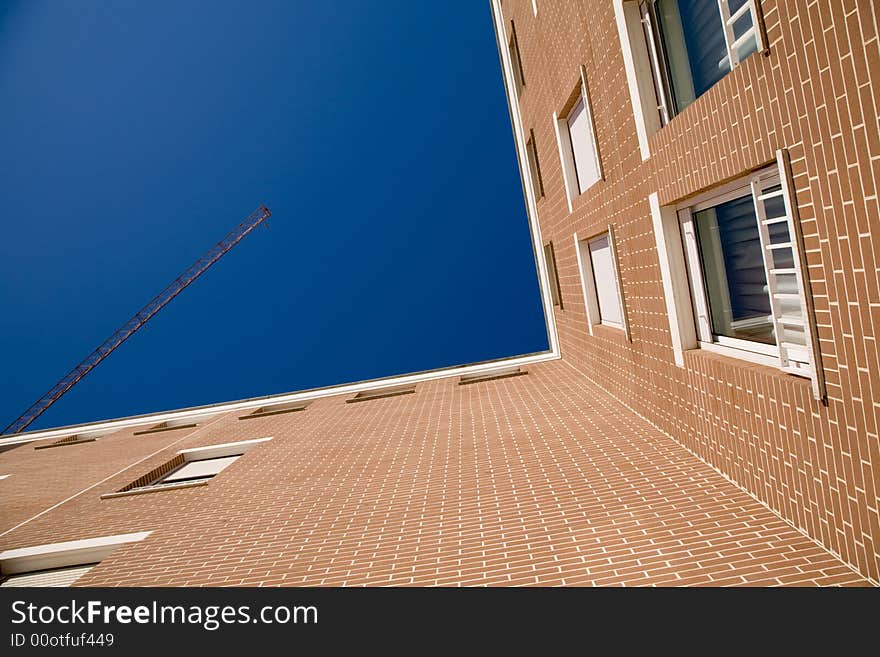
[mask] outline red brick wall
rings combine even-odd
[[[419,384],[415,394],[347,404],[342,396],[318,400],[303,412],[239,421],[234,413],[178,436],[178,443],[102,482],[103,472],[86,472],[85,466],[119,454],[127,446],[132,463],[155,438],[127,434],[82,445],[40,451],[28,445],[0,455],[0,466],[15,473],[0,488],[49,506],[76,481],[83,493],[0,538],[0,550],[132,532],[152,531],[143,542],[121,547],[76,583],[82,585],[360,585],[867,584],[856,573],[561,361],[529,367],[529,375],[459,386],[455,377]],[[274,436],[251,450],[206,485],[101,500],[100,495],[115,491],[171,458],[181,448]],[[51,452],[64,452],[84,471],[35,470]],[[26,461],[35,464],[28,473],[19,466]]]
[[[641,161],[612,2],[606,1],[538,2],[538,15],[532,15],[531,0],[504,0],[505,19],[515,21],[527,85],[520,100],[525,131],[535,130],[546,197],[537,203],[543,241],[554,241],[565,310],[556,309],[563,359],[853,565],[876,580],[880,566],[880,445],[880,366],[876,341],[880,330],[880,206],[877,199],[880,182],[880,53],[877,9],[870,0],[761,0],[769,41],[769,55],[753,55],[650,139],[651,160]],[[662,204],[670,204],[774,161],[776,148],[790,150],[828,389],[828,407],[813,401],[808,381],[769,368],[698,350],[686,352],[686,368],[675,367],[647,196],[656,190]],[[588,334],[572,234],[585,238],[605,230],[612,222],[617,235],[623,292],[631,326],[632,345],[612,330]],[[573,213],[568,212],[552,118],[576,87],[580,65],[586,68],[605,179],[575,200]]]

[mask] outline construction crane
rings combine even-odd
[[[268,219],[271,213],[265,206],[260,206],[234,229],[157,295],[41,397],[3,431],[3,435],[18,433],[24,430],[45,411],[150,319],[252,231]]]

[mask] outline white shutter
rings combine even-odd
[[[750,54],[762,48],[758,12],[755,0],[717,0],[723,27],[729,68],[733,69]],[[731,5],[733,5],[733,11],[731,14]]]
[[[95,564],[90,564],[49,570],[32,572],[13,575],[0,583],[0,587],[68,587],[92,569]]]
[[[187,462],[187,463],[164,478],[160,483],[169,483],[177,481],[213,477],[234,462],[240,455],[232,456]]]
[[[609,235],[605,234],[589,243],[590,255],[601,322],[616,327],[623,327],[623,321],[617,281]]]
[[[820,359],[812,301],[806,279],[806,266],[801,229],[797,215],[787,153],[781,150],[777,152],[777,168],[757,174],[751,182],[768,285],[774,330],[779,351],[780,368],[785,372],[812,378],[815,399],[823,399],[825,395],[824,379]]]
[[[592,150],[592,138],[588,111],[582,97],[576,104],[570,113],[568,119],[568,124],[575,166],[577,173],[579,192],[584,193],[598,178]]]
[[[602,177],[598,154],[598,150],[590,106],[585,73],[582,66],[581,71],[581,92],[580,97],[569,114],[567,119],[575,169],[577,173],[579,192],[583,193]]]

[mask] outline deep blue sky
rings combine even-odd
[[[126,0],[1,0],[0,5],[0,376],[0,430],[261,202],[273,211],[270,227],[251,234],[40,418],[31,429],[289,391],[539,351],[548,345],[488,1],[424,2],[346,2]]]

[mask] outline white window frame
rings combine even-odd
[[[710,191],[675,207],[678,216],[690,287],[697,346],[707,350],[765,365],[777,367],[784,372],[811,379],[815,399],[825,399],[825,387],[811,295],[809,291],[802,233],[798,217],[788,155],[786,151],[778,150],[776,164]],[[750,195],[754,204],[761,242],[771,308],[770,316],[778,344],[773,345],[714,335],[711,326],[708,297],[703,281],[702,266],[693,218],[695,212]],[[800,317],[783,316],[776,300],[787,295],[776,292],[774,282],[776,275],[794,275],[797,282],[800,311]],[[769,254],[771,249],[780,246],[791,249],[794,265],[791,270],[774,270]],[[786,222],[790,240],[789,244],[769,246],[768,222]],[[805,345],[788,344],[779,340],[784,333],[782,327],[793,321],[804,330]],[[765,219],[763,200],[771,197],[782,197],[786,214],[778,219]],[[780,191],[769,193],[763,191],[779,185]]]
[[[573,201],[603,179],[603,172],[596,133],[593,109],[591,104],[585,69],[581,65],[579,87],[572,96],[567,104],[564,118],[559,118],[558,113],[554,111],[552,119],[558,147],[569,213],[573,211]],[[597,177],[586,186],[583,193],[580,189],[580,180],[576,165],[568,120],[572,110],[577,106],[578,102],[583,102],[584,108],[587,118],[590,147],[596,170]]]
[[[650,158],[649,138],[672,118],[675,109],[669,106],[667,98],[659,98],[655,86],[655,79],[662,90],[661,95],[669,96],[660,69],[657,51],[658,45],[646,39],[638,0],[613,0],[613,5],[633,113],[642,161]],[[766,52],[766,37],[758,0],[749,0],[731,16],[727,0],[716,0],[721,18],[731,71],[743,61],[739,56],[739,48],[754,35],[758,52]],[[733,33],[733,26],[747,11],[751,14],[752,27],[737,39]]]
[[[8,550],[0,553],[0,575],[7,576],[31,573],[98,563],[105,559],[121,546],[142,541],[152,533],[149,531],[109,536]]]
[[[627,340],[631,340],[629,325],[623,293],[622,283],[619,272],[619,257],[613,225],[609,225],[607,230],[586,238],[580,238],[578,234],[574,233],[574,244],[577,257],[589,333],[594,336],[594,326],[601,325],[623,331]],[[613,282],[616,288],[616,295],[621,319],[620,323],[612,322],[602,318],[598,298],[598,292],[590,247],[590,244],[607,237],[611,258]]]

